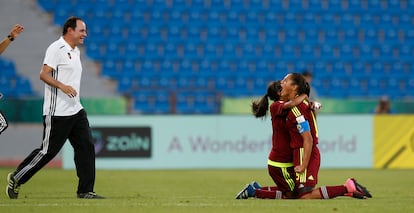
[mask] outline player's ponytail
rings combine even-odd
[[[266,94],[259,100],[252,101],[251,109],[253,114],[256,118],[258,118],[266,116],[269,105],[268,99],[268,95]]]
[[[267,93],[259,100],[252,101],[252,103],[251,107],[253,115],[257,118],[263,117],[266,116],[267,112],[269,108],[269,99],[273,101],[276,101],[280,99],[279,93],[281,90],[280,80],[275,82],[270,82],[267,88]]]

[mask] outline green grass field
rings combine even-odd
[[[272,183],[265,170],[157,170],[149,171],[97,170],[96,192],[108,198],[103,200],[82,200],[75,198],[75,192],[78,181],[74,170],[44,169],[34,176],[29,182],[22,186],[18,200],[10,200],[5,196],[6,176],[14,168],[0,168],[1,185],[3,192],[0,197],[0,213],[27,212],[57,212],[61,213],[68,212],[110,212],[114,213],[131,212],[181,212],[273,212],[309,212],[373,212],[377,213],[386,212],[414,212],[414,195],[413,186],[414,170],[320,170],[320,185],[336,185],[344,183],[347,177],[354,177],[371,191],[374,197],[367,200],[361,200],[344,197],[327,200],[262,200],[258,199],[238,200],[234,199],[235,194],[240,191],[245,184],[255,180],[264,185],[268,185]]]

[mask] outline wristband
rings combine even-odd
[[[14,38],[10,35],[7,36],[10,41],[14,41]]]

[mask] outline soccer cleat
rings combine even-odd
[[[256,189],[262,189],[261,185],[257,182],[255,181],[254,181],[249,185],[251,185]]]
[[[352,197],[354,198],[361,199],[372,198],[372,196],[366,188],[358,183],[354,178],[350,178],[346,181],[345,186],[346,187],[348,192],[347,195]]]
[[[235,198],[238,199],[248,199],[250,197],[254,197],[255,191],[255,189],[253,185],[249,184],[247,184],[236,196]]]
[[[77,198],[86,199],[104,199],[105,197],[98,195],[94,192],[89,192],[85,193],[77,193]]]
[[[372,198],[372,196],[368,190],[365,188],[367,187],[365,187],[360,184],[354,179],[352,177],[353,182],[354,181],[356,188],[357,191],[365,196],[369,198]]]
[[[8,184],[6,188],[6,195],[11,199],[17,199],[18,197],[20,186],[14,178],[13,175],[13,173],[9,173],[7,177]]]

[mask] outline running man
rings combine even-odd
[[[45,91],[43,109],[43,141],[39,148],[34,150],[20,164],[14,172],[7,174],[8,184],[6,190],[7,196],[11,199],[18,199],[20,186],[28,181],[42,168],[51,160],[52,160],[61,149],[68,138],[74,150],[74,158],[77,175],[79,179],[77,191],[77,197],[80,198],[92,199],[103,198],[94,192],[95,175],[95,157],[94,146],[88,119],[86,112],[81,104],[79,95],[82,71],[82,67],[78,45],[83,44],[86,36],[86,25],[82,19],[75,17],[69,17],[64,24],[62,37],[50,45],[47,49],[40,74],[40,78],[45,84]]]

